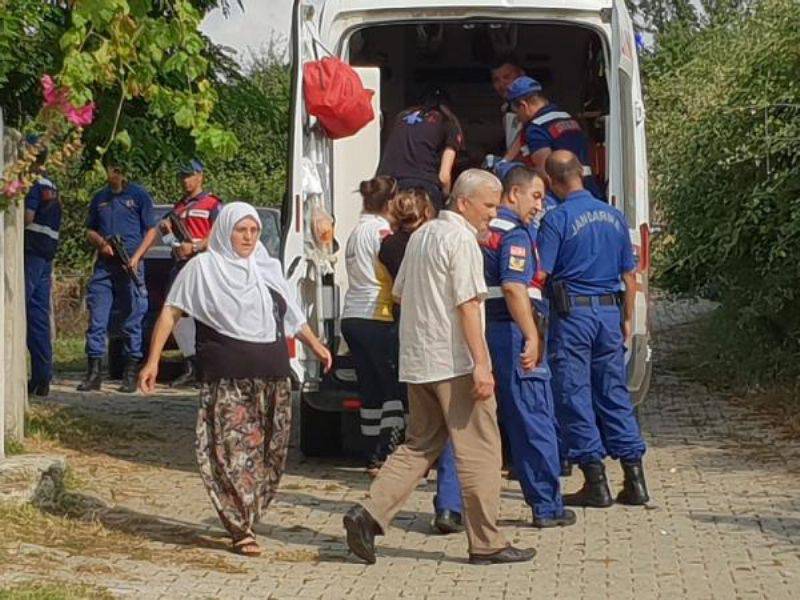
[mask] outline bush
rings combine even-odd
[[[658,51],[643,62],[647,83],[651,176],[654,199],[671,230],[657,261],[658,282],[676,291],[713,293],[719,297],[750,352],[758,342],[775,351],[795,353],[800,346],[800,169],[800,14],[795,0],[763,0],[755,5],[751,16],[733,15],[698,32],[678,25],[660,35]]]

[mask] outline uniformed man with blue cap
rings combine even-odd
[[[575,514],[564,507],[559,485],[560,463],[545,347],[547,308],[540,289],[533,286],[537,265],[534,242],[529,233],[529,224],[541,209],[545,193],[545,182],[532,170],[524,166],[516,166],[504,173],[502,204],[495,219],[490,222],[488,233],[481,243],[484,260],[484,273],[489,294],[486,302],[487,338],[495,376],[499,411],[510,446],[511,458],[526,501],[533,509],[533,525],[542,528],[575,524]]]
[[[106,162],[108,184],[91,199],[86,225],[88,242],[97,250],[97,257],[88,287],[86,300],[89,313],[89,324],[86,335],[86,350],[88,361],[87,377],[78,386],[79,391],[99,390],[102,382],[102,359],[106,352],[107,332],[112,306],[116,306],[123,322],[125,365],[122,384],[118,391],[129,393],[136,392],[138,368],[143,356],[142,325],[149,304],[145,293],[126,272],[109,239],[118,235],[129,256],[132,269],[144,282],[143,256],[156,240],[158,234],[151,196],[142,186],[127,181],[121,161],[110,159]]]
[[[25,201],[24,264],[25,272],[26,302],[27,344],[31,359],[31,376],[28,382],[28,393],[37,396],[47,396],[52,375],[52,351],[50,321],[51,291],[53,262],[58,246],[62,214],[62,208],[57,186],[47,175],[43,167],[48,153],[46,149],[39,149],[35,162],[38,178],[27,193]],[[28,136],[27,143],[35,148],[39,141],[37,136]]]
[[[548,155],[546,166],[552,190],[564,202],[544,216],[538,235],[541,269],[545,275],[551,300],[551,333],[548,353],[553,371],[553,390],[555,407],[570,461],[579,465],[586,480],[579,492],[563,496],[566,505],[606,507],[613,503],[606,478],[603,460],[607,455],[620,460],[624,473],[623,489],[616,498],[619,503],[644,506],[649,500],[642,464],[646,447],[640,432],[628,390],[624,355],[626,341],[630,338],[636,285],[636,267],[627,222],[621,212],[584,190],[582,166],[577,157],[569,151],[559,150]],[[624,299],[620,296],[624,284]]]
[[[579,123],[569,114],[547,99],[542,92],[542,87],[538,81],[528,76],[520,76],[508,87],[507,102],[523,125],[523,132],[518,144],[514,145],[504,157],[509,160],[522,160],[534,168],[540,175],[545,176],[545,162],[550,153],[557,150],[568,150],[577,156],[581,164],[585,188],[597,197],[605,197],[590,168],[589,149],[589,140]]]

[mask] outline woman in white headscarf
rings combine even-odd
[[[252,527],[275,494],[284,467],[290,435],[291,397],[289,358],[286,337],[295,337],[307,345],[328,370],[332,363],[331,354],[308,327],[283,275],[280,263],[269,255],[259,240],[261,226],[256,210],[247,203],[233,202],[223,208],[213,226],[207,251],[190,261],[175,279],[154,330],[148,360],[139,376],[139,386],[144,393],[151,393],[155,386],[160,354],[177,320],[185,315],[195,318],[197,358],[202,381],[197,429],[197,455],[201,476],[222,522],[233,538],[234,552],[253,556],[261,554]]]

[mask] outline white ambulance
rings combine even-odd
[[[591,139],[594,171],[605,184],[610,202],[625,214],[639,258],[633,344],[628,353],[629,387],[637,404],[646,394],[651,373],[648,318],[649,208],[644,113],[633,26],[623,0],[295,0],[292,40],[293,65],[292,114],[288,184],[282,212],[282,257],[288,280],[296,287],[311,326],[335,352],[336,364],[331,375],[322,376],[319,364],[297,343],[291,365],[301,396],[301,447],[308,456],[358,451],[357,433],[358,399],[355,376],[339,326],[343,300],[348,284],[342,251],[360,213],[359,181],[373,177],[387,132],[384,127],[401,110],[414,103],[423,91],[434,84],[448,93],[466,134],[466,149],[459,157],[460,166],[477,166],[503,136],[501,104],[491,85],[490,70],[500,57],[512,56],[527,73],[541,82],[548,97],[580,120]],[[302,82],[304,64],[331,54],[354,66],[367,88],[374,90],[375,120],[353,137],[332,142],[305,109]]]

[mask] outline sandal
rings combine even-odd
[[[233,552],[242,555],[250,557],[257,557],[262,554],[262,550],[253,536],[247,536],[233,543]]]

